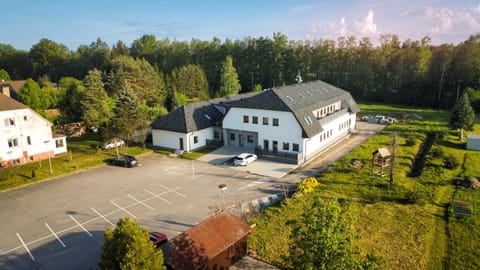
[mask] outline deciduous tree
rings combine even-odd
[[[106,270],[127,270],[140,269],[165,270],[163,257],[163,253],[161,249],[156,249],[154,245],[149,238],[148,231],[144,228],[140,227],[137,222],[126,217],[118,220],[115,230],[107,229],[104,236],[105,240],[104,244],[102,248],[101,260],[99,264],[100,268]]]

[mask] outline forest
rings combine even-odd
[[[74,50],[48,39],[42,39],[28,51],[18,50],[7,44],[0,44],[0,66],[12,80],[31,78],[40,83],[48,81],[59,83],[66,80],[83,80],[89,72],[95,69],[101,71],[107,93],[112,97],[118,90],[119,78],[126,74],[128,83],[140,99],[150,106],[163,106],[169,110],[189,100],[207,99],[225,95],[221,90],[221,74],[228,55],[237,74],[241,93],[295,83],[299,74],[304,82],[319,79],[349,91],[357,100],[439,108],[450,110],[458,98],[466,91],[476,111],[480,111],[480,34],[473,35],[467,40],[458,44],[432,45],[428,36],[418,40],[400,40],[396,34],[381,35],[376,46],[370,38],[341,37],[336,40],[298,41],[289,39],[281,33],[274,33],[272,37],[249,37],[239,40],[221,40],[214,38],[210,42],[194,39],[188,42],[157,38],[152,35],[144,35],[127,46],[122,40],[111,46],[99,38],[89,45],[82,45]],[[65,111],[79,110],[58,98],[49,105],[59,107]],[[179,102],[173,104],[167,95],[174,93]]]

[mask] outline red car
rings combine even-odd
[[[149,236],[151,241],[152,241],[157,248],[161,246],[167,242],[168,240],[167,234],[166,236],[165,234],[158,232],[149,232]]]

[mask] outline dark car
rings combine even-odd
[[[149,232],[149,235],[150,239],[154,244],[157,248],[161,246],[167,242],[168,241],[168,237],[164,234],[159,232]]]
[[[121,156],[112,158],[110,161],[111,164],[114,165],[126,167],[131,167],[138,166],[138,161],[135,157],[127,155],[123,155]]]

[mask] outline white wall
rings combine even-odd
[[[153,145],[165,148],[172,149],[180,149],[179,144],[179,138],[183,138],[184,145],[184,149],[186,152],[188,142],[187,138],[187,134],[177,132],[169,131],[164,130],[152,129],[152,141]]]
[[[19,159],[23,162],[28,162],[28,157],[48,152],[61,153],[66,152],[66,141],[64,145],[64,151],[56,150],[54,141],[52,138],[51,123],[30,109],[18,109],[20,110],[0,111],[0,159],[7,160]],[[13,147],[9,147],[8,140],[16,137],[19,146]],[[10,118],[13,118],[15,122],[15,126],[5,127],[5,120]],[[26,151],[27,158],[24,159],[24,151]],[[30,145],[28,142],[28,137],[30,137]]]
[[[207,139],[212,140],[214,137],[214,129],[215,128],[212,127],[204,129],[203,130],[195,131],[189,134],[189,141],[190,149],[187,151],[193,151],[199,148],[206,146],[206,141]],[[194,137],[197,136],[198,140],[198,141],[195,145],[194,141]]]
[[[278,150],[283,152],[283,142],[288,142],[290,151],[292,153],[292,143],[296,143],[299,144],[299,152],[303,151],[302,146],[302,130],[295,117],[291,112],[275,111],[241,108],[231,108],[223,119],[223,128],[226,129],[239,130],[257,133],[258,135],[258,145],[263,148],[263,140],[269,140],[269,150],[272,150],[272,141],[278,141]],[[252,116],[258,116],[258,124],[252,124]],[[279,126],[273,126],[273,118],[279,118]],[[268,125],[263,125],[263,117],[267,117],[269,121]],[[247,124],[243,122],[244,115],[250,116]],[[229,140],[229,138],[225,136],[224,140]]]
[[[306,151],[304,151],[304,159],[308,160],[309,159],[345,136],[349,133],[352,132],[355,126],[355,114],[350,115],[349,113],[345,113],[332,121],[322,126],[324,131],[318,134],[311,138],[305,139],[304,142]]]

